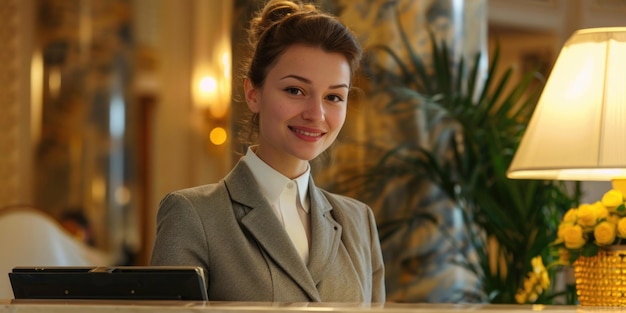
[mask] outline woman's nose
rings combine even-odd
[[[316,97],[312,97],[308,99],[306,107],[302,114],[304,119],[316,121],[323,121],[325,117],[324,103],[322,99]]]

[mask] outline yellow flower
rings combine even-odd
[[[537,284],[536,291],[541,292],[549,287],[550,283],[548,275],[546,268],[543,263],[542,256],[537,256],[531,259],[531,264],[533,268],[533,272],[530,274],[534,277],[533,282]]]
[[[530,276],[528,276],[524,282],[524,284],[523,288],[528,292],[534,290],[537,280],[536,276],[535,276],[531,271]]]
[[[621,217],[615,214],[611,214],[607,217],[606,221],[611,223],[615,225],[618,225],[620,218]]]
[[[562,219],[562,222],[565,223],[576,223],[577,219],[577,209],[575,208],[570,208],[564,215]]]
[[[542,260],[542,258],[541,256],[537,256],[531,259],[531,264],[534,273],[539,274],[545,271],[546,270]]]
[[[562,234],[565,245],[566,248],[571,249],[578,249],[584,246],[586,240],[583,234],[583,230],[580,225],[568,224],[563,224],[559,232]]]
[[[597,225],[594,230],[594,234],[597,244],[602,246],[611,244],[615,241],[616,233],[616,226],[609,222],[604,221]]]
[[[622,218],[620,218],[617,224],[617,236],[621,238],[626,238],[626,217]]]
[[[624,197],[621,191],[614,189],[612,189],[605,193],[601,200],[602,204],[610,210],[614,212],[616,208],[620,205],[624,203]]]
[[[550,279],[547,271],[544,268],[544,270],[540,275],[540,284],[541,288],[546,289],[548,289],[550,285]]]
[[[546,268],[543,263],[541,256],[535,256],[531,261],[532,270],[528,274],[524,280],[521,288],[519,288],[515,296],[516,301],[521,304],[526,303],[532,303],[536,302],[538,298],[550,285],[549,275]]]
[[[596,221],[599,221],[603,219],[607,219],[609,215],[609,211],[599,200],[591,205],[593,209],[596,213]]]
[[[570,223],[564,222],[558,226],[557,235],[557,242],[562,242],[565,240],[564,231],[565,230],[568,228],[573,226],[577,224],[573,223]]]
[[[589,204],[581,204],[577,210],[578,224],[582,227],[587,231],[591,231],[597,222],[597,210],[593,205]]]

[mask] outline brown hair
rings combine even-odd
[[[244,69],[245,77],[249,79],[255,88],[263,87],[267,73],[284,51],[289,47],[295,44],[303,44],[318,47],[327,52],[334,52],[343,54],[350,65],[352,78],[359,67],[362,53],[361,48],[354,34],[335,17],[326,13],[322,13],[314,4],[306,4],[296,0],[270,0],[251,20],[248,32],[251,56]],[[253,143],[258,132],[258,114],[252,114],[242,134],[243,141],[249,144]]]

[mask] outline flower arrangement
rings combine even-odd
[[[615,189],[611,189],[603,195],[602,200],[591,204],[582,204],[577,208],[572,208],[565,213],[558,228],[557,238],[553,246],[558,249],[560,257],[559,260],[563,265],[571,265],[580,255],[587,256],[593,256],[597,254],[599,248],[619,244],[626,238],[626,211],[624,194],[619,190]]]
[[[527,276],[523,285],[518,290],[516,297],[517,303],[534,303],[550,287],[549,270],[555,266],[570,266],[581,256],[589,257],[597,255],[599,250],[613,245],[626,244],[626,194],[617,189],[611,189],[603,195],[602,200],[589,204],[582,204],[575,208],[569,209],[563,216],[558,228],[556,239],[550,248],[558,253],[558,260],[545,266],[540,255],[531,260],[532,269]]]

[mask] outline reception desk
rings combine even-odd
[[[0,300],[0,313],[87,313],[91,312],[102,313],[132,313],[165,312],[171,313],[184,312],[238,313],[243,312],[256,312],[260,313],[269,312],[313,312],[376,313],[428,313],[432,312],[443,313],[452,313],[464,311],[471,311],[475,313],[513,312],[517,313],[528,312],[540,312],[544,311],[548,313],[571,312],[581,312],[617,311],[617,309],[573,306],[514,305],[470,304],[404,304],[388,303],[383,305],[343,304],[293,303],[264,303],[242,302],[202,302],[168,301],[96,301],[86,300],[82,301],[18,300]]]

